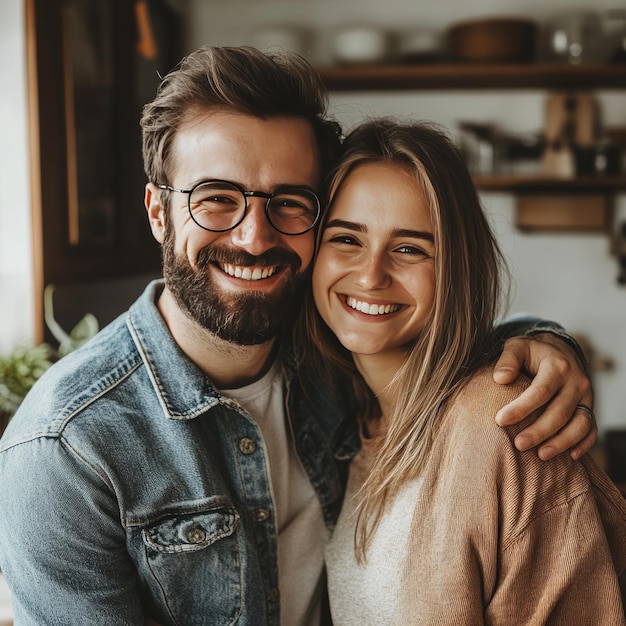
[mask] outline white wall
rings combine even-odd
[[[485,194],[484,200],[511,261],[518,290],[513,309],[529,311],[560,322],[573,332],[585,334],[599,353],[615,360],[615,370],[596,374],[597,408],[601,428],[626,425],[626,287],[617,286],[615,260],[610,256],[608,239],[601,235],[523,235],[514,228],[514,200],[509,194]],[[615,1],[577,2],[573,0],[477,0],[469,5],[450,0],[423,0],[418,3],[390,0],[383,3],[372,0],[283,0],[190,0],[186,47],[189,51],[204,43],[235,45],[254,42],[254,34],[263,25],[286,23],[308,26],[315,34],[310,56],[314,62],[328,62],[328,39],[334,27],[348,22],[372,20],[393,29],[427,26],[441,28],[459,18],[492,13],[531,15],[539,19],[557,10],[569,8],[610,8],[620,5]],[[0,356],[19,343],[32,342],[34,325],[26,99],[23,0],[4,0],[0,5],[0,50],[3,61],[3,87],[0,91],[0,220]],[[334,115],[348,127],[369,114],[415,115],[453,126],[458,118],[495,120],[512,131],[535,130],[541,127],[543,95],[537,92],[493,93],[448,92],[411,93],[335,94],[332,99]],[[608,123],[626,125],[624,95],[601,93],[603,111]],[[626,220],[626,197],[618,197],[618,217]]]
[[[478,16],[495,15],[520,15],[542,20],[561,10],[623,8],[623,0],[476,0],[470,2],[459,2],[455,0],[416,0],[409,2],[401,0],[186,0],[189,6],[189,13],[187,41],[190,51],[203,44],[226,45],[255,44],[255,35],[265,26],[282,25],[294,25],[310,30],[314,36],[308,55],[314,62],[326,62],[330,59],[329,38],[335,28],[347,24],[372,22],[394,31],[402,31],[418,28],[432,28],[441,29],[454,21]]]
[[[514,197],[509,194],[483,194],[484,205],[492,218],[502,244],[509,257],[516,284],[516,295],[511,310],[530,312],[559,322],[572,332],[586,336],[597,353],[615,361],[614,370],[595,373],[596,406],[601,432],[611,427],[626,427],[626,288],[616,283],[617,265],[610,253],[608,237],[600,234],[521,234],[514,226],[515,210]],[[426,0],[410,3],[399,0],[342,0],[288,0],[281,2],[265,0],[191,0],[186,42],[190,51],[205,43],[220,45],[255,44],[255,36],[265,25],[280,24],[306,26],[315,35],[307,55],[314,64],[330,62],[329,40],[334,28],[346,23],[371,21],[396,31],[420,27],[444,28],[454,20],[489,14],[513,14],[531,16],[542,21],[557,11],[576,8],[602,10],[621,6],[618,0],[574,1],[570,0],[476,0],[471,3],[459,3],[455,0]],[[539,91],[491,92],[415,92],[395,93],[335,93],[331,100],[334,116],[348,128],[366,116],[386,114],[421,117],[454,127],[459,119],[494,121],[512,132],[537,131],[543,127],[544,93]],[[601,92],[599,96],[604,124],[626,125],[626,92]],[[626,195],[617,197],[617,219],[626,220]]]
[[[0,58],[2,62],[2,87],[0,91],[0,194],[0,355],[4,355],[17,345],[32,343],[34,336],[34,315],[28,147],[25,41],[24,30],[23,0],[4,0],[0,5]]]

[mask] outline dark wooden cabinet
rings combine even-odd
[[[166,74],[180,58],[180,16],[163,0],[26,0],[26,17],[28,55],[34,258],[37,319],[41,321],[37,339],[44,338],[42,299],[43,289],[47,284],[65,285],[123,278],[160,270],[160,249],[150,232],[143,203],[144,176],[141,158],[141,141],[139,121],[143,104],[154,97],[161,75]]]

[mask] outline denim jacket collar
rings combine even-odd
[[[143,296],[134,303],[129,310],[127,325],[148,372],[155,392],[167,418],[181,420],[192,419],[220,403],[219,395],[207,376],[186,357],[172,336],[155,303],[164,288],[164,280],[155,280],[149,284]]]

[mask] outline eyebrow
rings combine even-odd
[[[317,195],[318,193],[317,189],[307,184],[289,183],[278,183],[271,188],[267,193],[273,193],[282,188],[293,189],[303,189],[311,192]],[[212,178],[203,177],[196,180],[188,187],[189,189],[202,183],[206,183],[215,181],[219,181],[237,185],[246,191],[251,191],[247,185],[237,180],[218,178]],[[256,191],[266,192],[263,190],[253,190]]]
[[[367,228],[365,225],[344,220],[338,219],[333,219],[326,223],[324,229],[333,228],[344,228],[353,231],[367,233]],[[427,231],[421,231],[409,229],[394,229],[391,234],[395,237],[408,237],[421,239],[425,239],[434,243],[434,238],[433,234]]]

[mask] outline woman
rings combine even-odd
[[[401,125],[383,120],[364,124],[347,137],[344,155],[331,183],[329,209],[320,230],[319,249],[313,275],[313,295],[319,316],[309,302],[308,320],[322,362],[334,362],[354,377],[360,404],[362,448],[351,465],[348,489],[337,528],[327,551],[330,600],[334,624],[461,624],[626,624],[618,577],[626,568],[626,504],[617,490],[589,458],[576,463],[566,454],[544,463],[532,452],[517,452],[512,439],[525,424],[504,430],[495,425],[494,414],[527,386],[526,379],[509,388],[493,384],[490,368],[493,323],[500,309],[502,258],[464,162],[450,140],[440,131],[425,124]]]

